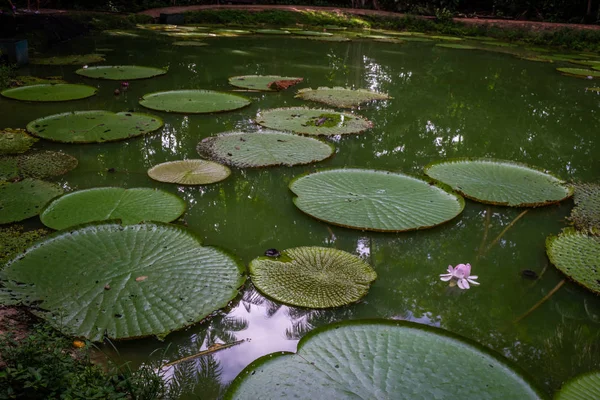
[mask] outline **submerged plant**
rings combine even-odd
[[[449,265],[447,269],[448,273],[439,275],[442,281],[451,281],[450,285],[453,286],[457,284],[459,288],[465,290],[470,288],[469,283],[474,285],[478,285],[480,284],[474,280],[479,278],[474,275],[470,275],[471,271],[471,265],[467,263],[468,264],[458,264],[455,268]],[[455,279],[456,283],[452,280]]]

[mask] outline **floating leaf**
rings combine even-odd
[[[29,60],[31,64],[48,65],[83,65],[105,61],[105,58],[98,54],[88,54],[84,55],[59,56],[47,58],[32,58]]]
[[[90,78],[113,80],[130,80],[143,79],[163,75],[167,73],[166,70],[159,68],[130,65],[121,65],[117,66],[97,66],[79,69],[75,72],[78,74]]]
[[[238,95],[208,90],[174,90],[176,91],[157,92],[144,95],[139,102],[142,106],[155,110],[170,112],[189,113],[205,113],[220,112],[234,110],[248,106],[252,102],[248,98]]]
[[[45,84],[65,84],[68,83],[61,78],[63,77],[53,77],[41,78],[33,76],[18,76],[12,81],[12,85],[17,86],[23,86]]]
[[[272,35],[270,34],[278,35],[287,35],[291,34],[291,32],[286,30],[270,29],[258,29],[254,31],[256,32],[254,33],[262,34]]]
[[[155,166],[148,170],[148,175],[153,179],[161,182],[174,183],[182,185],[201,185],[215,183],[224,180],[230,175],[231,171],[226,167],[220,164],[209,161],[197,159],[193,160],[185,160],[166,162]]]
[[[600,372],[591,372],[579,375],[565,383],[555,395],[554,400],[591,400],[600,398]]]
[[[211,37],[216,37],[217,35],[213,33],[199,32],[170,32],[165,34],[168,36],[183,39],[201,39]]]
[[[574,186],[574,200],[575,206],[571,213],[570,219],[579,230],[590,230],[597,229],[600,233],[600,184],[585,184],[578,184]]]
[[[461,213],[464,207],[464,200],[459,196],[443,188],[433,185],[426,181],[402,174],[384,171],[355,169],[333,169],[325,170],[295,178],[289,185],[290,190],[297,196],[294,200],[295,205],[304,212],[318,219],[337,225],[351,228],[378,231],[403,231],[433,227],[449,220]]]
[[[457,159],[433,163],[425,167],[425,173],[429,176],[448,185],[470,199],[489,204],[517,207],[534,207],[557,203],[571,196],[573,191],[561,180],[549,174],[526,165],[509,161],[486,159]]]
[[[557,236],[551,236],[546,239],[546,251],[550,260],[557,268],[571,279],[597,294],[600,294],[600,236],[591,235],[568,228]]]
[[[38,215],[44,205],[53,198],[62,194],[63,190],[58,185],[34,179],[27,179],[13,183],[0,183],[0,224],[16,222]]]
[[[330,135],[353,134],[361,133],[372,127],[372,123],[368,120],[362,117],[348,113],[342,113],[327,109],[312,109],[304,107],[290,107],[265,110],[257,115],[256,122],[261,125],[275,130],[290,131],[297,133],[311,135]]]
[[[356,302],[366,295],[372,282],[377,278],[376,272],[366,263],[358,257],[344,251],[331,248],[315,247],[298,247],[282,251],[280,256],[276,259],[268,257],[260,257],[250,262],[249,269],[252,281],[258,290],[279,302],[302,307],[315,308],[326,308],[340,306]]]
[[[97,89],[91,86],[75,84],[42,84],[38,85],[25,86],[8,89],[1,92],[2,96],[16,100],[27,101],[50,102],[66,101],[86,98],[96,94]]]
[[[61,152],[49,151],[37,151],[35,152],[29,152],[25,154],[14,156],[17,164],[19,176],[24,177],[38,178],[39,179],[66,174],[78,165],[78,160],[74,157]]]
[[[403,41],[422,42],[430,42],[434,40],[422,37],[403,37],[402,39]]]
[[[313,31],[305,30],[294,30],[290,33],[296,34],[294,35],[309,36],[333,36],[333,34],[328,32]]]
[[[342,108],[351,108],[359,106],[361,104],[376,100],[385,100],[390,99],[389,95],[382,93],[378,93],[363,89],[352,89],[340,87],[335,87],[331,88],[325,87],[320,87],[317,89],[312,89],[308,88],[298,90],[296,97],[306,100],[314,101],[324,103],[331,106]]]
[[[136,33],[130,31],[120,30],[106,30],[102,32],[110,36],[123,37],[128,37],[135,38],[140,37],[140,35]]]
[[[300,38],[317,41],[332,42],[346,42],[351,41],[351,39],[347,37],[341,36],[307,36],[303,37],[298,37]]]
[[[140,113],[131,113],[127,112],[115,113],[108,111],[78,111],[52,115],[34,120],[27,125],[27,130],[34,135],[49,140],[67,143],[97,143],[121,140],[153,132],[163,126],[163,121],[156,116]]]
[[[16,129],[6,128],[0,131],[0,155],[23,153],[29,149],[38,139],[27,134],[26,130],[22,129]]]
[[[120,220],[122,224],[129,225],[147,221],[171,222],[181,216],[185,210],[186,204],[180,197],[164,191],[147,188],[138,188],[128,189],[113,187],[104,187],[78,191],[66,194],[50,202],[41,213],[40,218],[43,224],[53,229],[59,230],[85,223],[109,220]]]
[[[234,36],[251,34],[252,32],[247,30],[237,29],[216,29],[212,32],[221,35],[226,35],[224,36],[230,35]]]
[[[19,178],[19,170],[17,161],[17,157],[0,157],[0,182],[11,181],[15,180]]]
[[[439,40],[452,41],[462,41],[463,39],[459,37],[446,36],[442,35],[435,35],[431,36],[427,36],[430,38]]]
[[[0,228],[0,269],[2,269],[5,264],[17,255],[25,250],[39,239],[50,232],[45,229],[38,229],[25,232],[23,227],[18,225],[14,225],[9,227]]]
[[[315,329],[303,337],[298,344],[297,353],[274,353],[261,357],[245,368],[234,380],[225,395],[225,399],[281,399],[285,398],[308,399],[381,399],[388,398],[411,399],[542,399],[546,396],[515,366],[508,360],[476,343],[441,329],[404,321],[379,320],[341,322]]]
[[[282,165],[290,166],[321,161],[331,156],[336,148],[332,145],[316,139],[281,132],[267,131],[250,133],[236,132],[225,133],[218,136],[206,138],[199,143],[198,150],[201,155],[206,155],[223,163],[242,168],[251,167],[260,167]]]
[[[291,86],[299,83],[303,81],[303,78],[295,77],[287,77],[275,75],[247,75],[245,76],[237,76],[229,78],[229,83],[233,86],[248,89],[266,91],[278,91],[276,90],[286,89]]]
[[[577,77],[592,78],[596,78],[600,77],[600,71],[577,68],[557,68],[557,72],[558,71],[564,74]]]
[[[206,46],[209,44],[205,42],[197,41],[190,40],[188,41],[181,41],[173,42],[172,45],[179,46],[191,46],[195,47]]]
[[[238,289],[244,281],[242,268],[232,256],[222,250],[201,246],[200,239],[188,230],[172,225],[157,223],[124,226],[112,223],[87,225],[72,231],[60,231],[39,242],[7,265],[0,275],[12,303],[36,304],[37,314],[66,335],[86,338],[100,342],[104,337],[119,339],[165,334],[200,321],[214,311],[227,305],[238,293]],[[148,276],[143,282],[135,279],[141,276]]]
[[[477,49],[476,47],[468,45],[457,44],[451,43],[444,43],[440,44],[436,44],[436,47],[448,48],[457,49],[463,49],[468,50]]]

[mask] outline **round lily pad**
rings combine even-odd
[[[84,55],[59,56],[47,58],[32,58],[29,60],[31,64],[48,65],[83,65],[105,61],[104,57],[98,54],[88,54]]]
[[[600,184],[578,184],[574,186],[574,200],[575,206],[571,213],[570,219],[578,229],[584,230],[597,229],[600,233]]]
[[[333,169],[321,171],[296,178],[289,185],[290,190],[297,196],[294,200],[295,205],[304,212],[318,219],[337,225],[351,228],[375,231],[403,231],[427,228],[441,224],[457,216],[464,209],[464,199],[450,191],[432,184],[426,181],[402,174],[384,171],[355,169]]]
[[[19,175],[22,177],[28,177],[41,179],[65,174],[75,168],[78,164],[78,160],[72,156],[61,152],[49,151],[35,151],[13,157],[16,159]]]
[[[156,116],[140,113],[131,113],[127,112],[115,113],[108,111],[78,111],[52,115],[34,120],[27,125],[27,131],[36,136],[49,140],[67,143],[96,143],[122,140],[155,131],[163,126],[163,121]]]
[[[241,265],[227,252],[211,247],[203,247],[198,237],[182,227],[159,223],[123,226],[115,223],[88,224],[73,231],[60,231],[39,242],[10,262],[0,274],[4,285],[1,290],[9,295],[12,303],[36,306],[36,313],[66,335],[87,338],[97,342],[106,337],[113,339],[135,338],[152,335],[163,336],[173,331],[200,321],[214,311],[227,305],[238,293],[238,289],[244,281]]]
[[[333,36],[333,34],[328,32],[315,31],[305,30],[294,30],[290,32],[296,35],[307,36]]]
[[[340,306],[356,302],[366,295],[372,282],[377,278],[376,272],[366,263],[358,257],[344,251],[331,248],[315,247],[298,247],[282,251],[276,259],[268,257],[260,257],[250,262],[249,271],[253,283],[258,290],[279,302],[302,307],[313,308],[326,308]]]
[[[44,229],[29,230],[25,231],[23,225],[10,225],[12,226],[0,228],[0,271],[4,266],[5,264],[17,255],[25,250],[42,237],[50,233],[48,230]]]
[[[95,66],[86,68],[78,69],[76,73],[85,77],[112,80],[130,80],[143,79],[163,75],[167,73],[166,70],[159,68],[131,65],[121,65],[117,66]]]
[[[39,85],[32,85],[13,88],[2,91],[1,95],[8,98],[16,100],[24,101],[53,102],[75,100],[91,97],[96,94],[97,89],[91,86],[75,84],[41,84]]]
[[[253,32],[260,34],[264,34],[271,35],[271,34],[276,35],[287,35],[291,34],[291,32],[286,30],[276,29],[258,29]]]
[[[462,49],[469,50],[476,49],[476,47],[474,46],[460,44],[452,43],[443,43],[439,44],[436,44],[436,47],[448,48],[457,49]]]
[[[509,161],[485,159],[458,159],[432,163],[425,167],[425,173],[429,176],[448,185],[470,199],[489,204],[517,207],[533,207],[542,206],[559,202],[571,196],[573,191],[561,180],[549,174],[526,165]]]
[[[352,40],[348,37],[342,36],[300,36],[299,38],[311,40],[315,41],[330,42],[347,42]]]
[[[570,380],[562,386],[560,390],[555,394],[554,400],[585,400],[600,399],[600,372],[590,372],[578,376]]]
[[[28,178],[18,182],[12,183],[0,183],[0,224],[16,222],[38,215],[44,205],[53,198],[62,194],[63,190],[56,184]]]
[[[66,194],[50,202],[41,213],[40,218],[43,224],[53,229],[60,230],[80,224],[97,221],[112,220],[120,220],[122,224],[129,225],[147,221],[171,222],[181,216],[185,210],[187,204],[179,197],[165,191],[147,188],[139,188],[127,189],[115,187],[104,187],[78,191]]]
[[[311,135],[327,135],[358,134],[372,127],[372,123],[365,118],[349,113],[341,113],[333,110],[325,109],[313,109],[302,107],[290,107],[288,108],[282,108],[265,110],[257,115],[256,122],[261,125],[275,130],[290,131],[297,133]]]
[[[600,77],[600,71],[578,68],[557,68],[557,72],[558,71],[564,74],[578,77],[582,77],[587,78],[587,77],[598,78]]]
[[[298,90],[296,97],[306,100],[314,101],[324,103],[331,106],[342,108],[351,108],[359,106],[361,104],[376,100],[385,100],[390,99],[389,95],[382,93],[378,93],[363,89],[351,89],[340,87],[335,87],[331,88],[325,87],[320,87],[317,89],[310,89],[310,88]]]
[[[31,136],[23,129],[16,129],[6,128],[1,130],[0,131],[0,155],[23,153],[29,149],[38,139]]]
[[[64,81],[61,76],[57,76],[44,78],[41,78],[33,76],[18,76],[13,80],[12,85],[19,86],[23,86],[43,84],[65,84],[69,82]]]
[[[201,185],[215,183],[224,180],[230,175],[231,171],[227,167],[217,163],[209,161],[197,159],[191,160],[183,160],[167,162],[154,166],[148,170],[148,175],[153,179],[161,182],[174,183],[182,185]]]
[[[247,75],[245,76],[237,76],[229,78],[229,83],[233,86],[248,89],[266,91],[277,91],[282,89],[286,89],[291,86],[299,83],[303,81],[303,78],[295,77],[287,77],[275,75]]]
[[[403,41],[420,42],[431,42],[434,40],[428,38],[420,37],[405,36],[401,38]]]
[[[431,36],[427,36],[430,38],[439,40],[452,41],[462,41],[463,39],[459,37],[448,36],[440,35],[435,35]]]
[[[541,399],[546,397],[521,370],[499,354],[493,352],[474,342],[441,329],[404,321],[380,320],[359,320],[337,323],[318,328],[305,335],[298,344],[297,353],[278,352],[261,357],[243,370],[233,381],[225,395],[225,399],[334,399]]]
[[[242,168],[251,167],[260,167],[282,165],[291,166],[321,161],[331,156],[336,148],[332,145],[313,138],[300,136],[292,134],[268,130],[266,131],[249,133],[237,132],[224,133],[218,136],[206,138],[199,143],[198,150],[201,155],[205,155],[220,162]]]
[[[198,41],[190,40],[188,41],[180,41],[174,42],[171,44],[177,46],[192,47],[196,47],[207,46],[208,44],[209,43]]]
[[[557,268],[571,279],[597,294],[600,294],[600,236],[591,235],[569,228],[557,236],[551,236],[546,239],[546,251],[550,260]]]
[[[106,30],[102,33],[112,36],[121,37],[125,37],[136,38],[141,36],[136,33],[132,33],[134,32],[123,30]]]
[[[251,100],[243,96],[209,90],[178,90],[174,91],[158,92],[144,95],[139,102],[142,106],[155,110],[170,112],[187,113],[208,113],[228,111],[242,108],[248,106],[251,102]]]

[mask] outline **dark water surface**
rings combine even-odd
[[[282,249],[305,245],[331,246],[362,256],[380,275],[363,301],[344,308],[317,311],[283,306],[266,299],[248,283],[239,298],[210,320],[168,336],[163,342],[151,338],[117,344],[121,357],[136,364],[161,359],[168,361],[203,350],[212,344],[251,338],[243,344],[169,369],[181,382],[198,383],[189,398],[213,399],[251,361],[270,352],[295,349],[298,339],[311,329],[338,320],[364,318],[404,319],[440,327],[476,340],[515,361],[549,391],[576,374],[600,367],[600,299],[569,281],[541,307],[517,324],[512,322],[542,298],[564,278],[545,257],[544,238],[561,231],[573,202],[530,210],[487,251],[482,251],[524,210],[487,206],[469,201],[459,217],[439,227],[419,232],[393,234],[371,233],[330,226],[296,210],[287,186],[294,176],[323,167],[353,167],[383,169],[421,175],[425,164],[449,157],[491,157],[528,163],[549,170],[566,180],[597,181],[600,170],[599,96],[585,90],[591,81],[562,76],[555,71],[556,65],[520,60],[507,54],[437,48],[428,43],[395,44],[370,42],[330,43],[283,37],[210,38],[208,47],[175,47],[171,39],[125,38],[102,36],[71,41],[54,49],[54,54],[84,53],[107,47],[106,64],[135,64],[170,68],[166,76],[130,83],[130,90],[116,98],[113,93],[120,83],[82,78],[74,74],[76,67],[31,66],[21,74],[62,75],[71,82],[83,82],[99,87],[99,94],[89,99],[58,104],[33,104],[0,99],[0,127],[23,127],[34,118],[72,110],[146,111],[136,103],[142,94],[162,90],[192,88],[229,90],[228,76],[269,73],[306,78],[301,87],[348,86],[388,92],[394,99],[362,107],[356,112],[372,120],[375,128],[363,134],[333,139],[338,150],[333,158],[316,165],[288,168],[234,170],[230,179],[204,187],[180,187],[154,182],[146,176],[147,168],[164,161],[198,157],[196,146],[201,139],[231,129],[254,129],[253,118],[259,110],[307,104],[294,97],[294,89],[277,93],[244,93],[254,101],[246,109],[219,114],[190,116],[153,112],[166,120],[164,129],[145,137],[110,144],[66,145],[40,141],[36,147],[62,150],[80,159],[78,168],[59,180],[70,190],[101,186],[156,187],[181,195],[189,205],[184,221],[210,245],[222,246],[248,262],[269,248]],[[471,263],[481,285],[464,292],[438,280],[449,264]],[[537,282],[523,278],[520,273],[526,268],[543,275]],[[156,348],[168,349],[151,354]]]

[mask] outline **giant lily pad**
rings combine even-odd
[[[208,44],[209,43],[198,41],[190,40],[188,41],[180,41],[174,42],[171,44],[175,46],[192,47],[196,47],[207,46]]]
[[[20,155],[11,157],[16,162],[19,177],[26,177],[37,178],[39,179],[66,174],[77,166],[78,160],[74,157],[61,152],[49,151],[35,151]]]
[[[291,86],[299,83],[303,81],[303,78],[295,77],[288,77],[273,75],[247,75],[245,76],[237,76],[229,78],[229,84],[237,87],[254,90],[267,91],[275,91],[283,89],[286,89]]]
[[[331,88],[325,87],[320,87],[317,89],[301,89],[298,91],[296,96],[305,100],[309,100],[324,103],[335,107],[346,108],[352,108],[364,103],[376,100],[386,100],[390,98],[387,94],[374,92],[363,89],[351,89],[340,87],[335,87]]]
[[[2,96],[15,100],[26,101],[49,102],[53,102],[74,100],[86,98],[96,94],[97,89],[91,86],[76,84],[41,84],[39,85],[31,85],[7,89],[1,92]]]
[[[474,399],[541,399],[546,396],[508,360],[475,343],[441,329],[403,321],[367,320],[342,322],[315,329],[303,337],[298,344],[297,353],[275,353],[264,356],[253,362],[238,375],[227,391],[224,399],[281,399],[285,398],[306,399]]]
[[[554,400],[585,400],[600,399],[600,372],[591,372],[580,375],[570,380],[562,386],[560,390],[555,394]]]
[[[194,160],[183,160],[167,162],[157,165],[148,170],[148,175],[153,179],[161,182],[174,183],[185,185],[199,185],[215,183],[226,179],[231,173],[229,168],[217,163],[204,160],[196,159]]]
[[[333,34],[328,32],[317,31],[301,30],[290,30],[294,35],[309,36],[325,36],[323,37],[329,36],[333,36]]]
[[[49,203],[41,213],[40,218],[43,224],[53,229],[59,230],[80,224],[97,221],[112,220],[118,220],[127,225],[148,221],[170,222],[182,215],[187,205],[180,197],[164,191],[147,188],[138,188],[128,189],[113,187],[104,187],[84,190],[69,193],[58,198]]]
[[[16,129],[6,128],[0,131],[0,155],[22,153],[28,150],[38,139],[27,134],[26,130],[22,129]]]
[[[22,255],[9,262],[0,276],[4,282],[3,297],[10,296],[10,303],[29,305],[36,304],[37,313],[57,329],[68,335],[82,337],[97,341],[104,338],[119,339],[156,335],[165,335],[172,331],[200,321],[214,311],[227,305],[236,295],[244,280],[241,267],[233,257],[222,250],[201,246],[200,239],[189,231],[177,226],[159,223],[123,226],[115,223],[87,225],[72,231],[60,231],[31,247]]]
[[[43,84],[64,84],[69,83],[63,80],[61,76],[54,76],[43,78],[32,76],[18,76],[12,81],[11,86],[23,86]]]
[[[97,66],[79,69],[75,72],[78,74],[90,78],[113,80],[130,80],[143,79],[163,75],[167,73],[166,70],[159,68],[131,65],[121,65],[117,66]]]
[[[199,152],[226,164],[232,165],[243,168],[248,167],[259,167],[281,165],[289,166],[321,161],[331,156],[335,149],[331,144],[312,138],[274,131],[264,131],[251,133],[235,132],[227,133],[204,139],[198,146]]]
[[[253,32],[260,34],[275,35],[287,35],[291,34],[291,32],[286,30],[278,29],[258,29]]]
[[[597,229],[600,233],[600,184],[577,184],[574,189],[574,198],[575,206],[572,211],[570,218],[578,229],[588,230],[591,229]]]
[[[248,106],[252,102],[248,98],[238,95],[208,90],[174,90],[176,91],[157,92],[144,95],[139,102],[142,106],[155,110],[170,112],[187,113],[207,113],[220,112],[234,110]]]
[[[372,282],[377,278],[376,272],[366,263],[358,257],[346,252],[332,248],[314,247],[299,247],[283,251],[277,259],[266,257],[260,257],[250,262],[249,267],[252,281],[258,290],[280,302],[292,305],[311,308],[325,308],[341,306],[355,302],[366,295]]]
[[[587,288],[595,293],[600,294],[600,236],[591,235],[568,228],[557,236],[551,236],[546,239],[546,249],[549,259],[557,268],[571,279]]]
[[[534,207],[557,203],[572,195],[572,189],[559,179],[549,174],[525,165],[508,161],[485,159],[458,159],[433,163],[425,167],[425,173],[432,178],[449,185],[466,197],[483,203],[516,207]]]
[[[295,205],[304,212],[320,220],[345,227],[376,231],[404,231],[432,227],[446,222],[461,213],[464,207],[464,200],[454,193],[425,181],[407,175],[385,171],[354,169],[334,169],[321,171],[296,178],[288,186],[298,197],[294,198]]]
[[[63,190],[58,185],[34,179],[27,179],[13,183],[0,183],[0,224],[3,224],[20,221],[38,215],[44,205],[53,198],[62,194]]]
[[[443,43],[439,44],[436,44],[436,47],[448,48],[457,49],[471,50],[477,48],[474,46],[467,45],[452,43]]]
[[[12,226],[0,228],[0,269],[2,269],[6,263],[24,251],[36,241],[50,232],[45,229],[40,229],[25,231],[22,225],[13,225]]]
[[[97,143],[121,140],[145,134],[156,130],[163,126],[163,121],[158,117],[146,114],[125,112],[115,113],[108,111],[78,111],[52,115],[34,120],[27,125],[27,130],[35,136],[54,141],[68,143]]]
[[[32,58],[29,60],[31,64],[48,65],[83,65],[105,61],[104,57],[98,54],[88,54],[84,55],[59,56],[47,58]]]
[[[588,78],[599,78],[600,76],[600,71],[595,70],[591,70],[579,68],[557,68],[557,72],[558,71],[564,74],[577,77]]]
[[[330,135],[353,134],[360,133],[372,127],[372,123],[368,120],[362,117],[348,113],[342,113],[327,109],[313,109],[302,107],[290,107],[288,108],[282,108],[266,110],[258,114],[256,122],[261,125],[272,129],[286,131],[310,135]]]

